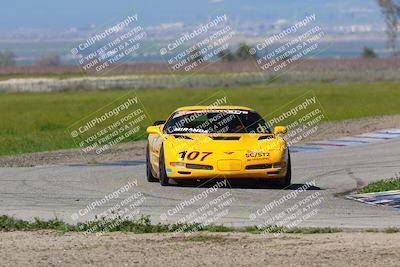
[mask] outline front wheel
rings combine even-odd
[[[148,182],[157,182],[158,180],[158,179],[154,177],[151,165],[150,158],[149,144],[147,144],[146,151],[146,177]]]
[[[163,146],[162,145],[160,152],[159,163],[159,179],[161,186],[165,186],[169,185],[169,179],[167,175],[165,166],[164,151]]]
[[[281,184],[283,187],[287,187],[291,185],[291,162],[290,155],[289,153],[288,158],[287,169],[286,176],[282,179]]]

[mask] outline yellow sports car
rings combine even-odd
[[[146,158],[147,170],[147,181],[152,182],[159,181],[162,186],[168,185],[170,179],[250,178],[279,180],[285,187],[291,184],[291,167],[289,151],[285,141],[280,135],[286,133],[287,127],[277,126],[272,133],[263,118],[255,111],[247,107],[235,106],[190,106],[177,109],[166,121],[156,121],[154,125],[147,128],[148,138]]]

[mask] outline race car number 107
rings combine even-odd
[[[201,156],[200,161],[204,161],[206,157],[207,157],[213,153],[214,152],[205,152],[193,151],[188,153],[188,151],[183,151],[178,153],[181,155],[181,159],[184,160],[186,158],[188,160],[194,160]]]

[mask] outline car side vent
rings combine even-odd
[[[209,137],[213,140],[240,140],[240,137],[232,136],[211,136]]]
[[[272,135],[265,135],[258,138],[258,140],[261,140],[272,139],[275,137]]]
[[[193,139],[188,136],[180,135],[175,135],[173,136],[177,139],[186,139],[191,140]]]

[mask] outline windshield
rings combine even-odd
[[[183,133],[264,133],[271,134],[270,130],[267,126],[263,118],[257,113],[253,111],[239,110],[197,110],[193,111],[181,111],[177,112],[169,119],[164,128],[164,132],[168,134]]]

